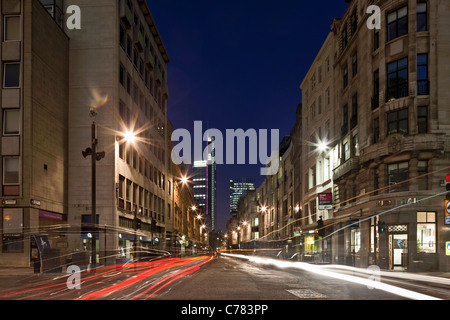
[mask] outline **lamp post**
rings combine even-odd
[[[99,161],[105,157],[105,151],[97,152],[96,150],[98,142],[96,135],[96,124],[94,119],[91,126],[91,147],[82,152],[83,157],[91,156],[91,201],[92,205],[91,216],[91,227],[92,231],[91,244],[91,263],[93,267],[95,267],[96,261],[96,226],[95,228],[96,222],[96,162]],[[94,108],[90,108],[90,116],[94,118],[97,114]]]

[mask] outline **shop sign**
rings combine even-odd
[[[332,209],[332,193],[319,193],[318,196],[319,206],[319,210],[323,210]]]
[[[447,241],[446,244],[446,256],[450,256],[450,241]]]

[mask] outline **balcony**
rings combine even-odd
[[[139,27],[138,26],[134,26],[133,31],[133,35],[134,43],[137,49],[141,52],[142,52],[145,46],[145,43],[144,36]]]
[[[120,1],[119,15],[121,19],[128,29],[129,28],[130,28],[132,24],[132,14],[131,10],[128,5],[127,5],[125,0],[121,0],[123,1]]]
[[[396,99],[407,97],[409,96],[408,81],[393,87],[386,90],[386,102],[388,102],[392,101]]]
[[[339,179],[348,173],[357,171],[359,168],[359,157],[352,157],[333,170],[333,180],[337,180]]]

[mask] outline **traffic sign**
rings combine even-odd
[[[446,225],[450,225],[450,200],[445,200],[445,223]]]

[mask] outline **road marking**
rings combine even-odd
[[[327,296],[311,289],[291,289],[286,291],[302,299],[323,299],[327,298]]]

